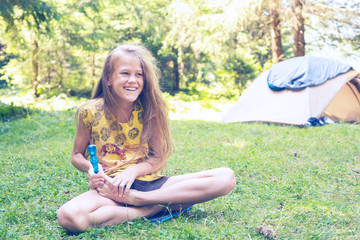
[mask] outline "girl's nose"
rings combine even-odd
[[[136,82],[136,77],[134,75],[130,75],[129,79],[128,77],[128,82]]]

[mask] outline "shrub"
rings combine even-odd
[[[10,105],[0,102],[0,121],[8,121],[16,119],[25,117],[27,115],[27,111],[25,108],[18,106],[14,106],[12,102]]]

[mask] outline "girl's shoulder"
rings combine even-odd
[[[98,111],[102,111],[104,108],[104,99],[102,98],[94,98],[96,99],[92,99],[82,104],[79,108],[80,111],[85,111],[83,110],[91,111],[95,110]]]
[[[83,120],[88,119],[92,119],[94,115],[98,112],[102,112],[104,109],[104,99],[102,98],[97,98],[88,101],[82,104],[78,109],[77,113]]]

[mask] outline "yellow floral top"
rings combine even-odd
[[[135,102],[129,122],[125,123],[118,122],[111,112],[104,105],[104,98],[96,98],[82,105],[79,109],[80,119],[82,119],[87,128],[91,134],[90,144],[96,145],[99,162],[107,175],[113,177],[117,175],[127,168],[142,161],[149,154],[148,144],[145,144],[135,157],[134,156],[140,144],[140,138],[143,128],[143,109],[140,99]],[[137,179],[145,181],[153,181],[163,176],[160,171],[151,174],[139,177]]]

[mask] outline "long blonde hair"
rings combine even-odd
[[[143,147],[145,143],[149,143],[149,157],[156,159],[160,159],[162,164],[160,168],[164,167],[167,159],[174,149],[174,147],[170,131],[170,125],[168,115],[168,107],[162,95],[159,84],[159,80],[161,73],[157,66],[157,62],[149,50],[140,45],[126,44],[119,46],[110,52],[105,61],[101,77],[93,91],[92,99],[102,97],[104,98],[105,105],[109,107],[116,107],[117,104],[107,83],[110,79],[115,69],[116,63],[118,63],[122,56],[127,55],[131,55],[136,57],[140,60],[144,76],[144,84],[142,92],[139,97],[144,108],[143,131],[140,140],[139,150]]]

